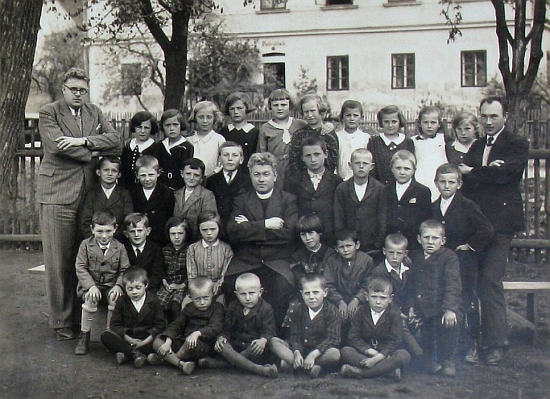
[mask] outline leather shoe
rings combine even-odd
[[[492,365],[496,365],[500,364],[503,359],[504,355],[503,350],[502,348],[492,348],[494,349],[490,349],[488,355],[487,353],[486,360],[487,364]]]
[[[65,327],[63,328],[59,328],[54,330],[56,334],[58,341],[70,340],[75,339],[75,335],[72,329]]]

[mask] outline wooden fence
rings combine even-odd
[[[38,207],[36,200],[36,178],[42,152],[42,147],[38,130],[38,122],[35,118],[26,120],[25,129],[20,138],[14,161],[14,169],[10,184],[11,189],[0,192],[0,249],[40,249],[40,233]],[[550,218],[550,184],[546,177],[550,172],[550,113],[538,111],[529,113],[527,125],[527,132],[530,142],[529,164],[526,169],[522,185],[524,193],[524,203],[526,215],[525,231],[518,234],[513,243],[519,253],[532,252],[539,261],[550,246],[550,230],[547,225]],[[130,137],[129,122],[131,115],[118,114],[112,116],[112,125],[122,134],[124,141]],[[362,124],[363,129],[374,133],[378,132],[378,124],[374,113],[368,113]],[[255,112],[248,121],[258,126],[268,120],[269,114],[265,112]],[[414,115],[405,115],[409,121],[407,127],[409,136],[414,132]]]

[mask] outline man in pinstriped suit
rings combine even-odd
[[[94,157],[107,153],[120,153],[121,139],[97,106],[84,102],[88,89],[88,78],[84,70],[72,68],[65,74],[62,87],[63,99],[46,105],[41,110],[39,116],[39,129],[44,150],[44,156],[40,166],[37,184],[37,194],[40,207],[42,240],[46,270],[47,288],[49,307],[49,326],[55,330],[59,340],[73,339],[73,303],[76,291],[75,259],[77,246],[77,210],[85,189],[94,183]]]

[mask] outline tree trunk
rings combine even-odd
[[[186,79],[188,42],[187,43],[190,15],[188,11],[185,10],[172,13],[172,33],[171,42],[169,48],[164,49],[166,68],[166,85],[164,105],[164,109],[177,109],[183,111],[185,107],[184,99]]]
[[[43,0],[1,0],[0,5],[0,63],[0,187],[3,193],[11,191],[10,178],[18,139],[24,128],[24,111],[30,88],[32,68],[40,22]]]

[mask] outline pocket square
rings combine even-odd
[[[415,204],[417,201],[417,199],[415,198],[411,198],[409,201],[410,204]]]

